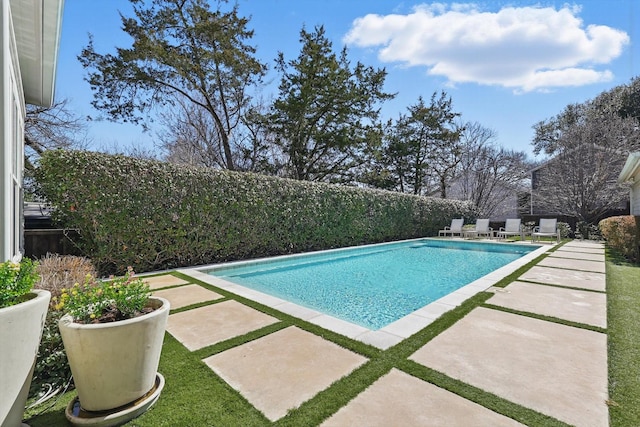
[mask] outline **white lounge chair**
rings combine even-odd
[[[521,240],[524,240],[524,232],[521,225],[521,219],[517,218],[507,218],[506,221],[505,227],[500,227],[497,233],[497,237],[504,239],[510,236],[514,236],[519,235],[521,238]]]
[[[462,236],[463,232],[462,228],[464,224],[464,219],[460,218],[458,219],[452,219],[450,226],[445,226],[445,228],[439,231],[439,236],[445,236],[450,235],[452,238],[456,234]]]
[[[477,237],[484,235],[490,238],[493,237],[493,229],[489,225],[489,219],[477,219],[474,229],[465,230],[464,235],[466,238]]]
[[[537,238],[544,237],[556,237],[558,244],[560,241],[560,235],[557,226],[557,218],[549,219],[541,218],[539,222],[539,226],[534,227],[532,234],[531,242],[533,243]]]

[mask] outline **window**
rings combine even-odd
[[[22,233],[23,229],[22,191],[23,167],[24,158],[23,149],[23,116],[19,104],[19,96],[17,92],[17,87],[13,76],[11,76],[11,107],[9,111],[12,116],[8,118],[8,122],[11,126],[10,133],[11,158],[12,162],[11,175],[11,207],[10,212],[12,217],[10,222],[11,226],[9,233],[10,250],[15,254],[23,251]]]

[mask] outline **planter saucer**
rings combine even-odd
[[[149,392],[139,399],[127,405],[122,406],[109,411],[102,411],[98,412],[86,411],[82,409],[79,400],[77,396],[70,402],[65,411],[65,416],[72,425],[78,427],[86,426],[95,427],[108,427],[120,425],[142,414],[157,401],[164,386],[165,382],[164,378],[160,373],[156,373],[156,378],[154,386]]]

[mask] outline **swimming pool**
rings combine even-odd
[[[205,270],[207,274],[335,317],[373,331],[378,330],[494,271],[536,250],[540,246],[532,245],[420,239],[414,240],[249,261],[218,265]]]

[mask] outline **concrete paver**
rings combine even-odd
[[[172,286],[188,284],[189,282],[183,279],[168,274],[166,275],[144,278],[143,276],[143,281],[149,285],[150,289],[154,290]]]
[[[523,425],[514,420],[493,412],[486,408],[427,382],[421,380],[394,368],[387,374],[378,380],[321,425],[323,427],[363,426],[374,427],[401,426],[422,426],[426,427],[447,426],[475,426],[514,427]]]
[[[575,241],[575,240],[565,244],[558,248],[555,252],[570,252],[582,254],[595,254],[604,255],[605,251],[604,244],[580,241]]]
[[[599,291],[606,291],[606,275],[603,273],[579,271],[577,270],[567,270],[558,268],[544,267],[536,265],[520,276],[518,280],[523,280],[541,283]]]
[[[170,315],[167,324],[167,331],[177,339],[191,351],[229,339],[278,322],[278,319],[251,308],[235,301],[231,300]]]
[[[167,299],[171,304],[171,308],[172,310],[185,307],[190,305],[219,299],[224,297],[222,295],[204,288],[198,285],[192,284],[193,285],[180,286],[180,287],[154,291],[153,295]]]
[[[592,261],[603,262],[605,261],[605,257],[604,253],[589,253],[566,251],[559,251],[559,250],[549,254],[549,257],[562,258],[582,260],[587,260]]]
[[[485,308],[476,308],[468,315],[436,337],[412,355],[410,359],[460,380],[573,425],[595,427],[608,425],[608,410],[606,405],[608,381],[607,376],[607,339],[605,334]]]
[[[543,315],[599,327],[606,328],[607,313],[606,294],[602,293],[562,288],[546,285],[521,282],[513,282],[503,289],[496,289],[495,294],[487,302],[491,304],[516,310]]]
[[[365,357],[354,353],[311,333],[302,330],[296,327],[289,327],[261,338],[204,359],[205,363],[228,383],[237,390],[269,419],[274,421],[286,415],[288,410],[295,408],[367,361]]]
[[[604,249],[604,243],[591,241],[575,240],[568,242],[562,247],[570,248],[572,247],[576,248],[581,248]]]
[[[556,252],[570,252],[587,253],[600,254],[604,253],[604,248],[595,248],[575,246],[571,246],[563,245],[556,250]]]
[[[561,258],[547,257],[538,263],[539,266],[562,268],[563,269],[586,271],[605,273],[605,263],[603,262],[575,259],[565,259]]]

